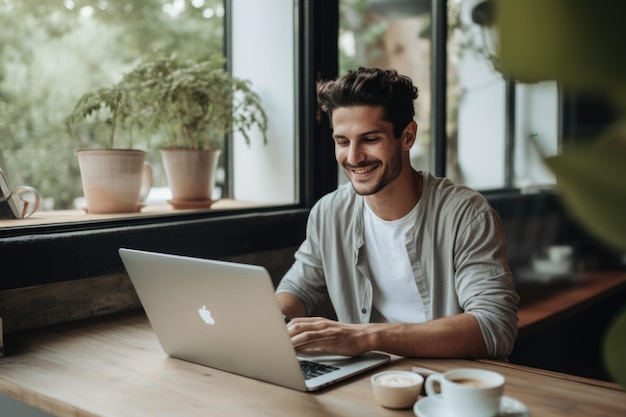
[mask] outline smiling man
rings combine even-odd
[[[293,343],[298,351],[352,356],[374,350],[410,357],[504,358],[511,353],[517,334],[517,305],[519,301],[507,260],[504,234],[499,217],[482,195],[470,189],[413,169],[410,163],[409,152],[415,141],[418,127],[414,119],[414,103],[419,93],[410,79],[392,70],[361,68],[317,84],[318,103],[331,122],[337,162],[341,165],[351,182],[324,197],[312,207],[308,221],[306,238],[295,255],[295,261],[275,291],[284,315],[291,318],[287,326]],[[315,306],[328,295],[337,315],[337,321],[321,317],[309,317]]]

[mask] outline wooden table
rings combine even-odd
[[[0,392],[56,415],[70,417],[203,416],[414,416],[411,410],[391,410],[380,407],[373,398],[368,377],[373,371],[317,393],[304,393],[170,358],[163,353],[147,320],[141,311],[52,327],[19,334],[9,334],[6,338],[6,357],[0,359]],[[508,382],[504,394],[526,403],[534,417],[569,416],[626,416],[626,394],[617,385],[491,361],[395,359],[383,369],[410,369],[414,366],[426,367],[439,372],[456,367],[469,366],[495,370],[503,374]]]

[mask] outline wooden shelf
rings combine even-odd
[[[572,315],[586,308],[600,303],[608,296],[626,288],[626,272],[596,272],[580,275],[575,283],[549,285],[545,284],[526,284],[519,287],[518,291],[521,297],[521,301],[518,313],[519,320],[518,324],[520,337],[551,325],[565,320]]]

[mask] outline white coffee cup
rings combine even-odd
[[[501,374],[487,370],[470,368],[456,368],[441,374],[434,374],[428,377],[425,383],[425,389],[428,396],[434,401],[438,401],[449,415],[468,417],[493,417],[498,415],[500,405],[504,390],[505,379]],[[435,388],[439,385],[439,391]]]
[[[379,404],[385,407],[397,409],[412,407],[417,400],[421,390],[425,379],[420,375],[410,371],[392,370],[376,373],[371,378],[371,383],[375,398]]]

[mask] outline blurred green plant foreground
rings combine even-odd
[[[564,149],[561,155],[545,159],[547,164],[557,177],[557,189],[570,212],[587,230],[614,248],[626,253],[626,47],[623,41],[623,18],[626,14],[626,2],[610,0],[496,0],[496,22],[500,45],[499,68],[505,75],[521,82],[534,82],[544,80],[555,80],[565,87],[602,94],[611,99],[618,112],[618,121],[599,137],[585,144],[578,144]],[[607,368],[617,382],[626,388],[626,309],[623,309],[611,326],[604,342],[604,355]]]

